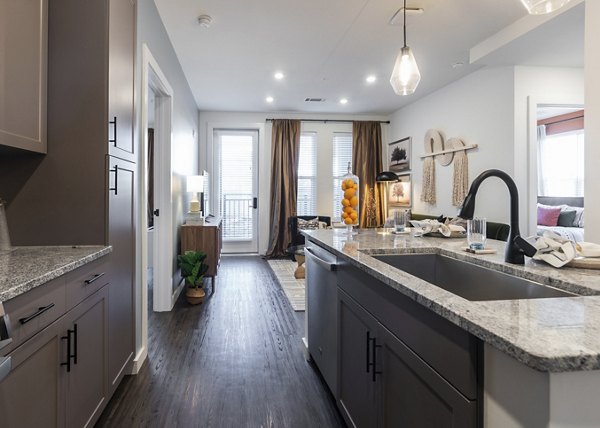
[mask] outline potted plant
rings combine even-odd
[[[204,276],[208,269],[208,265],[204,262],[207,256],[205,253],[194,251],[186,251],[185,254],[178,256],[178,264],[181,270],[182,276],[187,284],[186,297],[190,304],[200,304],[204,300],[205,294],[203,288],[203,282]]]

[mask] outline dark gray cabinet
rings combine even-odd
[[[108,288],[105,286],[77,306],[66,315],[63,331],[68,339],[67,343],[72,346],[69,353],[69,365],[62,367],[62,376],[66,384],[66,397],[64,402],[66,411],[66,426],[76,428],[92,425],[99,416],[104,405],[108,400],[108,382],[107,373],[108,339]],[[63,358],[66,360],[68,351],[66,350]]]
[[[61,371],[61,363],[65,361],[66,344],[60,339],[63,335],[62,319],[59,319],[20,346],[10,353],[12,368],[11,372],[0,384],[0,415],[2,428],[34,428],[45,427],[52,428],[64,426],[64,414],[59,404],[62,399],[62,390],[60,381]]]
[[[478,404],[477,365],[478,348],[476,339],[372,277],[345,263],[341,263],[338,274],[339,318],[339,407],[349,426],[358,427],[422,427],[426,428],[449,427],[472,428],[478,425]]]
[[[315,363],[333,394],[337,397],[338,389],[338,377],[337,368],[338,364],[337,333],[337,288],[336,259],[334,255],[307,240],[305,251],[306,263],[306,292],[307,310],[306,314],[308,349]]]
[[[113,252],[107,256],[111,267],[111,283],[109,287],[109,351],[108,372],[111,394],[115,390],[133,360],[134,346],[134,289],[132,285],[134,281],[135,249],[135,207],[134,203],[135,187],[136,164],[113,157],[108,157],[108,163],[111,189],[109,193],[109,241],[113,247]]]

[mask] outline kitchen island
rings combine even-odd
[[[410,324],[401,325],[385,314],[374,314],[389,301],[398,299],[398,306],[422,312],[424,317],[432,317],[431,325],[440,325],[455,335],[468,334],[469,339],[461,337],[446,351],[440,347],[440,352],[453,359],[452,346],[461,341],[464,345],[465,362],[456,357],[457,364],[471,367],[470,372],[452,379],[456,370],[451,367],[444,368],[444,358],[424,348],[424,355],[417,355],[427,367],[435,369],[442,379],[460,392],[469,403],[478,407],[476,427],[600,426],[600,410],[596,404],[600,391],[600,277],[596,271],[565,268],[559,270],[530,260],[523,266],[507,264],[503,259],[504,242],[488,241],[488,247],[497,249],[497,254],[473,255],[465,252],[466,240],[395,235],[369,230],[351,237],[335,231],[303,231],[310,242],[334,254],[338,261],[339,320],[343,321],[344,299],[363,307],[380,323],[387,316],[383,326],[397,337],[405,333],[410,336]],[[536,282],[577,295],[573,297],[471,301],[389,265],[373,256],[423,253],[440,255]],[[360,301],[368,287],[370,294],[381,298],[377,304]],[[408,337],[405,341],[410,352],[423,345],[418,340]],[[337,399],[343,390],[344,370],[341,366],[339,385],[334,393]],[[377,410],[378,425],[385,425],[385,411]],[[342,333],[339,361],[343,367],[343,327],[338,327]],[[472,394],[471,378],[475,379],[477,392]],[[486,277],[481,277],[481,287],[486,287]],[[370,340],[377,334],[369,330]],[[364,285],[346,285],[353,281]],[[354,420],[349,424],[362,426]],[[375,340],[373,348],[380,348]],[[307,274],[310,282],[310,268]]]

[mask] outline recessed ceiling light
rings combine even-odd
[[[375,75],[370,75],[368,76],[367,76],[365,80],[366,80],[367,83],[374,83],[376,80],[377,79]]]
[[[339,102],[342,104],[346,104],[348,103],[348,99],[344,98],[341,98]]]
[[[272,103],[274,100],[275,99],[271,96],[267,96],[265,100],[266,100],[267,103]]]
[[[197,18],[199,25],[206,28],[210,27],[211,24],[213,19],[212,18],[210,15],[204,14],[202,15],[201,15]]]
[[[283,73],[281,72],[277,72],[274,74],[274,78],[278,80],[282,80],[285,77]]]

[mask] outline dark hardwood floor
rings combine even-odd
[[[108,427],[340,427],[344,425],[332,398],[320,377],[304,358],[302,341],[304,314],[293,311],[266,262],[259,257],[236,256],[223,258],[216,284],[216,293],[201,305],[189,306],[182,295],[173,311],[168,313],[151,313],[149,320],[149,356],[139,374],[124,379],[96,426]]]

